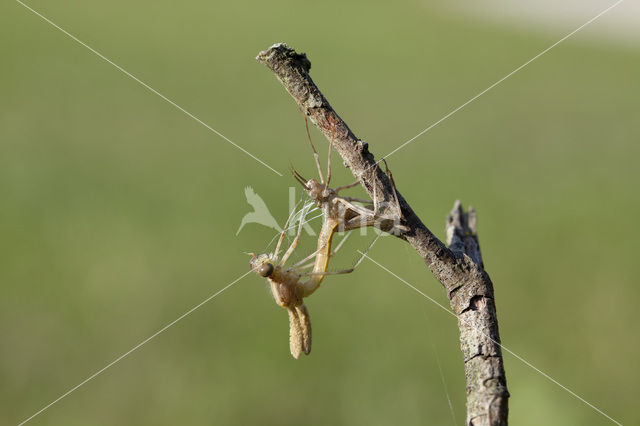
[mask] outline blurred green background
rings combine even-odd
[[[282,224],[287,215],[290,162],[308,177],[315,173],[301,117],[290,96],[254,56],[281,40],[310,55],[313,77],[340,115],[377,156],[384,155],[602,10],[585,11],[566,31],[536,31],[474,19],[429,2],[209,2],[137,1],[51,3],[38,0],[28,4],[281,172],[284,178],[274,174],[15,2],[2,2],[0,15],[0,424],[17,424],[246,271],[249,251],[262,251],[275,232],[252,223],[235,235],[243,215],[250,211],[243,189],[251,185]],[[494,282],[503,344],[619,421],[629,425],[640,422],[635,396],[640,374],[640,332],[635,311],[640,292],[637,275],[640,205],[638,194],[640,49],[599,38],[597,21],[390,158],[398,187],[427,225],[442,239],[444,220],[456,197],[478,209],[480,238],[486,265]],[[314,324],[313,354],[297,361],[288,354],[288,317],[270,298],[263,278],[249,276],[30,422],[35,425],[127,424],[132,425],[214,424],[309,425],[464,424],[465,384],[455,319],[367,260],[353,275],[328,278],[308,304]],[[608,420],[509,354],[505,354],[512,424],[610,425]],[[447,307],[445,293],[417,255],[401,241],[385,237],[370,255]],[[347,267],[371,238],[354,236],[332,267]],[[352,181],[335,156],[335,184]],[[316,143],[325,153],[327,144],[314,132]],[[625,13],[624,4],[609,15]]]

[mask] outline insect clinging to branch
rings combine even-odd
[[[317,241],[317,250],[290,267],[285,269],[285,264],[298,245],[307,212],[313,204],[305,204],[299,212],[292,211],[280,235],[275,251],[271,254],[252,255],[250,266],[257,274],[268,279],[273,297],[278,304],[288,310],[290,329],[290,352],[297,359],[301,353],[309,354],[311,350],[312,333],[309,312],[303,302],[304,298],[314,293],[327,275],[352,273],[378,238],[375,239],[352,268],[339,271],[328,271],[330,259],[346,241],[348,233],[332,253],[333,236],[339,231],[348,231],[364,227],[379,227],[383,223],[391,221],[399,227],[399,207],[396,196],[397,217],[390,217],[378,213],[378,206],[376,201],[339,196],[340,191],[356,186],[358,182],[333,189],[329,187],[331,176],[331,166],[330,162],[333,140],[330,141],[327,165],[327,176],[323,177],[317,153],[310,137],[307,124],[307,133],[319,174],[320,182],[314,179],[306,180],[293,169],[293,174],[316,205],[322,210],[323,222]],[[280,259],[279,252],[290,223],[296,215],[298,219],[297,233],[291,244]],[[366,203],[366,208],[353,202]],[[309,267],[313,267],[310,272],[302,272]],[[313,258],[313,262],[304,264]]]
[[[359,181],[332,189],[329,185],[331,178],[331,155],[335,131],[335,127],[329,144],[327,164],[327,171],[326,180],[323,176],[318,154],[310,136],[308,121],[305,115],[305,127],[309,144],[313,152],[315,162],[320,178],[320,182],[313,178],[308,180],[303,177],[293,168],[292,172],[295,178],[300,183],[307,194],[321,210],[325,219],[331,219],[339,222],[338,231],[342,232],[361,228],[372,227],[392,234],[404,232],[408,229],[401,224],[402,214],[391,171],[386,166],[386,172],[392,184],[393,194],[393,200],[389,203],[381,202],[377,200],[375,188],[373,200],[339,195],[341,191],[352,188],[358,185]],[[371,171],[376,172],[378,166]],[[389,204],[390,209],[384,209]],[[383,160],[385,167],[387,161]],[[363,203],[364,205],[354,204]]]

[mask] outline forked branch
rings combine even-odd
[[[476,218],[474,210],[465,213],[458,201],[447,220],[447,248],[422,222],[399,192],[396,192],[402,213],[401,222],[404,231],[398,236],[411,244],[446,290],[452,310],[457,315],[467,383],[467,425],[506,425],[508,412],[508,394],[502,357],[492,281],[484,270],[475,228]],[[348,167],[372,198],[382,196],[387,205],[393,205],[394,191],[389,176],[382,171],[369,151],[367,143],[357,138],[345,123],[331,107],[309,75],[311,64],[305,54],[299,54],[282,42],[258,54],[257,60],[271,69],[302,110],[329,140],[333,139],[333,145]]]

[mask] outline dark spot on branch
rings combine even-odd
[[[486,303],[484,300],[484,296],[481,296],[477,295],[473,297],[472,297],[470,301],[469,308],[475,311],[484,306]]]

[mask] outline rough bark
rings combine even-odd
[[[492,283],[483,266],[475,228],[476,219],[475,210],[464,213],[458,201],[447,220],[447,247],[425,226],[399,192],[397,193],[402,213],[401,223],[406,229],[399,237],[409,242],[426,263],[429,269],[445,288],[453,311],[457,315],[467,383],[467,425],[506,425],[508,412],[508,394],[502,356]],[[389,206],[393,198],[393,188],[390,179],[377,164],[366,142],[359,140],[333,109],[309,76],[311,64],[305,54],[298,53],[282,42],[258,54],[257,60],[274,72],[277,77],[302,110],[328,139],[333,138],[334,147],[342,157],[346,165],[372,198],[376,192],[379,201],[382,196]]]

